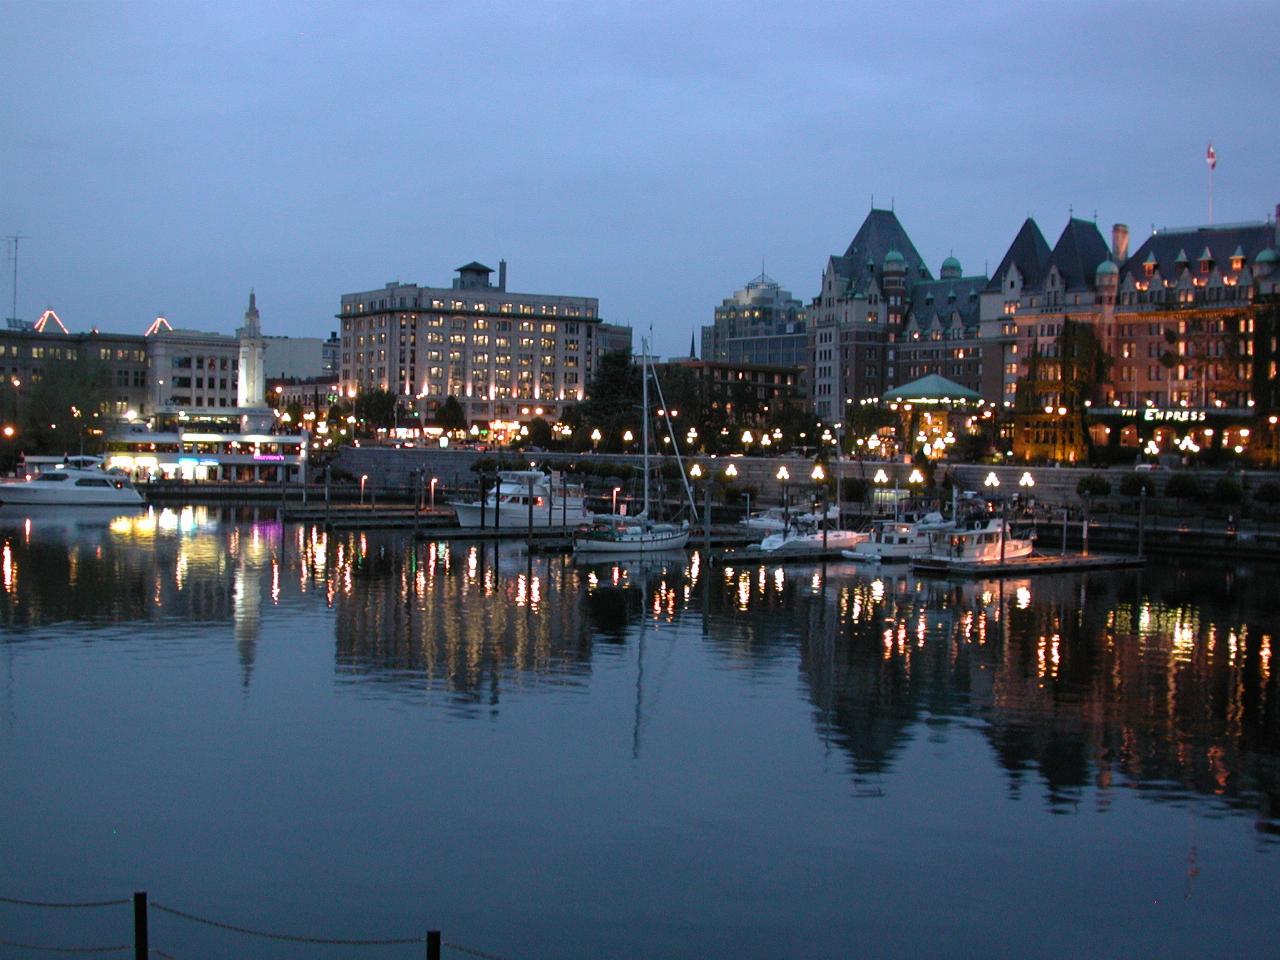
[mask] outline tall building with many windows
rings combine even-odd
[[[701,327],[701,357],[704,361],[807,369],[807,312],[802,302],[762,272],[715,308],[713,325]]]
[[[380,289],[342,295],[338,317],[341,324],[341,390],[349,396],[361,390],[386,389],[430,415],[449,395],[458,399],[470,421],[526,421],[536,416],[551,419],[582,398],[593,373],[601,327],[597,298],[548,294],[515,293],[507,290],[505,262],[501,261],[496,285],[491,281],[492,269],[475,261],[460,267],[450,287],[430,287],[393,282]]]

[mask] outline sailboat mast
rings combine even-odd
[[[643,511],[643,516],[648,519],[650,508],[649,477],[649,422],[648,377],[649,373],[648,340],[642,340],[642,463],[644,488]]]

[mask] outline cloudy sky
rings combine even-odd
[[[267,333],[325,336],[342,292],[376,288],[390,280],[445,286],[463,262],[508,260],[511,290],[597,296],[605,319],[653,329],[659,353],[681,353],[718,302],[762,269],[806,301],[815,294],[826,256],[843,251],[871,204],[891,203],[933,270],[952,251],[970,273],[998,261],[1026,214],[1035,216],[1052,245],[1073,207],[1077,215],[1129,223],[1137,240],[1155,226],[1206,221],[1206,143],[1216,144],[1215,220],[1262,220],[1280,200],[1274,8],[1264,3],[863,4],[526,2],[457,4],[69,3],[0,1],[0,234],[22,233],[17,314],[30,320],[51,305],[72,328],[141,332],[159,311],[179,327],[232,332],[254,286]],[[8,262],[0,283],[6,316],[12,289]]]

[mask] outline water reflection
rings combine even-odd
[[[438,542],[413,544],[397,533],[329,532],[318,526],[282,525],[273,514],[187,508],[101,516],[0,518],[0,616],[7,644],[109,622],[171,620],[230,625],[243,686],[249,686],[269,611],[285,606],[331,612],[335,671],[345,691],[415,701],[441,691],[460,716],[488,715],[508,696],[591,693],[593,667],[640,641],[649,626],[676,627],[698,643],[712,669],[762,675],[795,662],[818,737],[842,758],[857,789],[873,792],[898,772],[908,746],[922,736],[944,739],[956,724],[981,731],[1013,794],[1035,785],[1052,810],[1065,811],[1086,800],[1105,810],[1117,790],[1133,790],[1160,802],[1206,798],[1220,811],[1248,811],[1264,835],[1276,835],[1280,804],[1280,720],[1272,661],[1275,625],[1270,607],[1280,576],[1266,567],[1156,568],[1149,572],[958,583],[890,572],[867,574],[848,566],[786,568],[757,563],[708,566],[698,553],[581,565],[564,556],[527,556],[520,547]]]

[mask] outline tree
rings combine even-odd
[[[1156,491],[1155,483],[1150,477],[1139,473],[1132,473],[1124,476],[1120,484],[1120,493],[1125,496],[1139,497],[1145,492],[1149,496],[1153,496]]]
[[[1240,483],[1234,478],[1230,476],[1223,476],[1218,479],[1212,490],[1212,497],[1215,502],[1221,504],[1237,504],[1243,500],[1244,492]]]
[[[1197,499],[1202,493],[1199,482],[1193,474],[1180,472],[1171,477],[1165,488],[1165,495],[1181,500]]]
[[[105,363],[81,350],[76,359],[48,362],[39,379],[23,389],[25,406],[21,413],[21,429],[25,436],[24,449],[34,453],[55,453],[98,452],[105,421],[110,412],[112,392],[110,371]]]
[[[1096,453],[1087,421],[1088,407],[1085,403],[1094,399],[1101,384],[1107,381],[1114,360],[1107,352],[1091,324],[1067,319],[1058,338],[1061,378],[1061,402],[1076,419],[1082,440],[1085,444],[1088,462],[1096,462]]]
[[[1076,490],[1078,495],[1085,497],[1096,496],[1109,496],[1111,492],[1111,483],[1104,477],[1097,474],[1090,474],[1083,477],[1078,481]]]
[[[630,350],[607,352],[601,356],[596,369],[596,375],[589,386],[587,398],[578,405],[578,412],[584,431],[599,428],[603,436],[603,445],[606,449],[617,450],[621,448],[621,437],[625,430],[638,428],[642,393],[641,370],[633,363]]]
[[[528,433],[527,439],[528,445],[539,447],[545,450],[549,448],[553,439],[553,435],[550,424],[543,418],[536,417],[527,424]]]
[[[387,429],[395,425],[397,407],[397,399],[394,394],[382,387],[369,391],[363,391],[357,394],[354,405],[355,416],[370,427]]]
[[[435,419],[437,424],[447,431],[466,431],[468,424],[467,419],[462,406],[456,397],[451,394],[445,399],[436,412]]]

